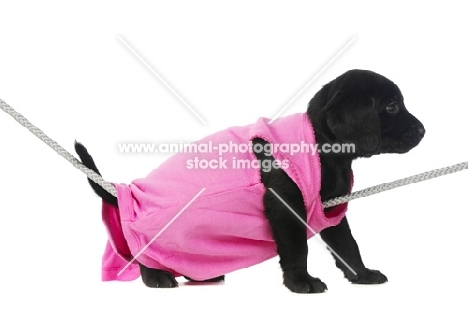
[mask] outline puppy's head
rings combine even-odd
[[[354,144],[355,150],[351,157],[369,157],[376,154],[385,153],[404,153],[410,150],[420,142],[424,135],[425,131],[422,123],[409,113],[405,107],[403,97],[397,85],[383,76],[373,72],[364,70],[350,70],[324,86],[310,101],[307,113],[314,126],[318,143]]]

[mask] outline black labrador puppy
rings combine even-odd
[[[319,146],[338,144],[351,144],[355,146],[354,152],[320,153],[321,175],[321,184],[320,195],[323,201],[347,194],[351,186],[352,180],[351,164],[353,160],[359,157],[369,157],[383,153],[405,153],[417,145],[426,133],[423,125],[411,114],[406,110],[402,94],[394,83],[381,75],[370,71],[360,70],[351,70],[325,85],[311,100],[308,106],[307,115],[314,129],[316,142]],[[309,275],[307,267],[308,246],[307,241],[307,228],[287,209],[274,193],[266,191],[263,200],[265,215],[270,225],[272,234],[276,243],[285,286],[295,293],[323,293],[327,288],[322,281]],[[333,251],[337,267],[343,271],[344,275],[350,282],[360,284],[379,284],[387,281],[387,277],[378,271],[366,268],[361,258],[358,246],[352,235],[345,216],[337,226],[326,228],[319,233]],[[286,201],[301,218],[305,221],[306,213],[301,190],[283,169],[274,167],[269,170],[260,169],[261,180],[265,187],[275,189],[277,194]],[[149,268],[139,263],[143,281],[149,287],[177,287],[177,282],[172,274],[166,271]],[[99,173],[94,161],[82,144],[76,143],[75,149],[85,165]],[[102,199],[118,208],[118,201],[95,183],[89,180],[92,187]],[[259,161],[271,161],[275,160],[270,153],[254,152]],[[256,137],[251,143],[265,146],[269,142]],[[225,276],[221,276],[207,281],[223,281]],[[264,148],[252,148],[256,150],[267,150]]]

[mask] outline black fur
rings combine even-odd
[[[359,70],[351,70],[340,76],[323,87],[310,101],[307,111],[308,116],[314,127],[316,141],[319,145],[339,143],[353,143],[356,148],[355,153],[321,153],[320,157],[321,165],[322,181],[320,194],[323,201],[348,193],[351,181],[351,165],[353,160],[359,157],[368,157],[383,153],[405,153],[417,145],[425,134],[424,126],[406,110],[401,92],[395,84],[386,78],[371,71]],[[322,281],[309,275],[307,264],[308,249],[306,234],[307,229],[277,198],[272,192],[266,191],[264,198],[265,214],[271,226],[273,236],[276,242],[285,284],[291,291],[301,293],[317,293],[325,291],[327,287]],[[361,258],[358,246],[352,235],[346,216],[339,225],[324,230],[319,234],[327,243],[357,274],[356,276],[335,257],[337,267],[341,269],[349,281],[360,284],[376,284],[386,282],[387,277],[378,271],[366,268]],[[261,171],[262,181],[267,188],[271,188],[291,206],[298,215],[305,220],[306,214],[301,192],[297,186],[282,169],[273,169],[269,172]],[[140,266],[143,280],[148,287],[176,287],[177,283],[174,277],[167,272]],[[92,158],[81,144],[75,142],[75,149],[86,166],[98,172]],[[90,181],[93,190],[106,201],[117,206],[116,200],[98,185]],[[256,153],[258,160],[273,160],[271,155]],[[268,142],[255,138],[253,144],[267,144]],[[224,281],[224,276],[213,279],[217,281]]]
[[[88,152],[84,145],[76,141],[75,142],[75,151],[79,156],[83,164],[87,167],[93,170],[98,174],[102,176],[99,171],[92,157]],[[90,179],[88,177],[88,181],[95,193],[101,197],[104,201],[116,206],[118,205],[117,198],[112,195],[105,190],[99,185]]]

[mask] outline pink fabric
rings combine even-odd
[[[220,160],[215,149],[213,153],[177,153],[144,178],[135,180],[130,185],[116,184],[119,206],[119,210],[103,202],[103,219],[109,234],[109,241],[103,259],[103,280],[132,280],[139,276],[138,266],[135,262],[118,277],[117,273],[127,264],[129,259],[145,247],[202,188],[206,188],[201,194],[137,259],[146,266],[171,272],[176,276],[184,275],[196,280],[208,279],[260,263],[277,255],[276,246],[271,234],[269,224],[263,213],[262,198],[266,190],[260,179],[260,171],[258,167],[244,169],[232,168],[232,158],[255,161],[255,155],[251,152],[228,152],[222,155],[222,159],[227,159],[226,168],[213,169],[187,168],[187,160],[195,159]],[[307,222],[317,233],[327,227],[337,225],[345,215],[347,204],[343,204],[329,213],[324,214],[319,193],[321,181],[319,155],[300,152],[293,154],[278,151],[273,153],[274,158],[289,165],[282,167],[302,191],[307,213]],[[295,114],[276,120],[268,125],[269,119],[261,118],[255,123],[247,126],[229,128],[206,137],[195,143],[202,144],[211,142],[213,146],[224,143],[246,144],[257,136],[271,143],[280,144],[302,143],[315,144],[314,132],[306,114]],[[309,238],[315,235],[307,229]]]

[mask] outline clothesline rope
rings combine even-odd
[[[359,198],[365,197],[414,183],[420,182],[460,171],[464,170],[468,168],[468,162],[463,162],[454,165],[432,170],[387,183],[381,184],[350,193],[351,194],[329,200],[323,203],[323,207],[327,208]],[[41,130],[30,122],[23,116],[2,100],[0,98],[0,108],[12,117],[42,141],[77,168],[87,175],[87,177],[101,186],[108,192],[114,196],[117,196],[115,188],[112,184],[106,181],[97,173],[83,165],[80,161],[67,151],[55,141],[48,136]]]
[[[7,103],[0,99],[0,108],[15,119],[19,123],[29,130],[33,134],[67,160],[73,165],[80,170],[86,174],[90,179],[98,184],[104,188],[108,192],[114,196],[118,195],[117,194],[115,188],[112,184],[106,181],[98,174],[84,165],[77,159],[55,141],[48,136],[41,130],[35,126],[19,113],[17,112],[10,106]]]

